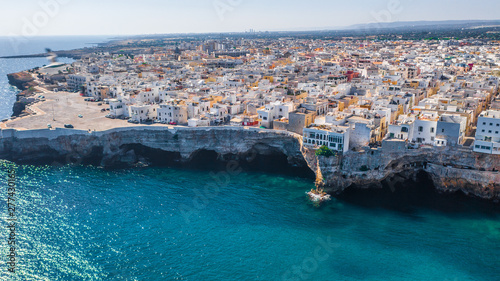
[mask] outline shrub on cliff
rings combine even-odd
[[[335,156],[335,153],[330,149],[326,146],[321,146],[316,152],[316,156],[323,156],[328,157]]]

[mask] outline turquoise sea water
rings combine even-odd
[[[1,280],[99,280],[500,280],[500,208],[473,200],[435,197],[428,194],[413,194],[417,199],[367,192],[349,193],[319,208],[308,203],[304,192],[313,187],[311,180],[266,174],[244,173],[227,177],[204,171],[185,171],[163,168],[152,168],[110,171],[92,167],[47,167],[19,166],[17,170],[18,262],[15,276],[6,271],[7,240],[6,219],[7,173],[5,169],[0,172],[2,229],[0,233]],[[400,208],[398,202],[404,202],[405,208]]]

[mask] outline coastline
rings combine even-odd
[[[47,121],[39,122],[38,127],[25,129],[17,124],[8,129],[3,122],[0,133],[0,158],[22,164],[45,164],[52,165],[81,164],[107,167],[162,166],[189,167],[202,165],[223,167],[231,161],[236,161],[244,167],[267,171],[267,169],[301,174],[322,179],[327,193],[334,195],[351,188],[367,189],[388,186],[391,190],[405,181],[416,181],[421,172],[430,178],[437,190],[444,193],[462,192],[467,195],[497,202],[500,200],[500,156],[475,153],[466,148],[448,147],[444,149],[436,147],[410,150],[398,143],[389,141],[379,149],[366,148],[359,152],[350,151],[342,156],[329,158],[315,155],[314,150],[302,146],[302,136],[290,132],[244,127],[210,127],[192,128],[176,126],[156,125],[146,126],[120,123],[116,120],[99,119],[96,123],[109,122],[105,127],[92,128],[87,124],[79,126],[83,120],[75,119],[76,130],[57,128],[62,124],[55,124],[54,129],[46,129]],[[48,96],[50,91],[43,90],[27,70],[9,75],[9,83],[22,91],[17,94],[13,117],[18,120],[27,115],[23,112],[29,104],[36,103],[30,110],[40,114],[30,115],[39,118],[49,109],[36,107],[55,101],[48,99],[40,103],[30,98],[29,87],[35,87]],[[92,49],[78,49],[71,51],[61,51],[56,53],[73,53],[77,59],[78,54]],[[251,164],[246,161],[250,154],[261,158]],[[26,100],[26,104],[21,108],[20,99]],[[40,57],[45,55],[41,54],[25,57]],[[24,79],[29,75],[32,79]]]
[[[313,150],[302,146],[302,136],[290,132],[247,127],[206,127],[192,128],[179,126],[155,125],[137,125],[104,118],[98,124],[109,123],[105,126],[86,130],[60,128],[46,129],[43,124],[35,129],[8,128],[2,123],[0,151],[0,158],[22,164],[41,164],[54,165],[79,164],[118,168],[142,166],[167,166],[185,168],[204,166],[209,169],[217,168],[222,169],[231,161],[237,161],[240,166],[250,169],[300,175],[310,178],[316,177],[323,181],[326,193],[337,195],[349,189],[368,189],[388,187],[392,190],[406,181],[415,182],[422,173],[432,181],[435,189],[442,193],[452,193],[461,192],[470,197],[475,197],[498,203],[500,197],[500,156],[475,153],[469,149],[456,147],[408,149],[399,142],[386,141],[382,148],[374,149],[366,148],[359,152],[350,151],[343,156],[331,157],[316,156]],[[27,88],[35,81],[22,79],[23,75],[9,75],[10,84],[24,91],[17,94],[18,105],[20,97],[26,97]],[[48,110],[46,102],[54,102],[53,99],[29,106],[31,110],[40,113],[31,117],[40,118],[45,114],[38,106],[43,105]],[[261,158],[257,162],[249,163],[245,159],[255,154]],[[23,114],[13,114],[13,121],[23,119]],[[16,148],[16,141],[24,143]],[[25,75],[32,75],[25,71]],[[30,147],[23,146],[30,143]]]
[[[27,130],[3,129],[0,136],[0,158],[20,164],[61,165],[72,164],[93,165],[108,168],[118,168],[140,166],[169,166],[189,168],[201,163],[209,167],[218,163],[222,168],[235,161],[243,167],[252,167],[264,171],[273,167],[278,170],[294,173],[307,169],[322,177],[327,192],[334,195],[351,188],[381,188],[385,185],[395,188],[406,180],[416,181],[417,176],[422,172],[429,176],[437,190],[444,193],[462,192],[467,195],[497,202],[500,198],[500,156],[475,153],[467,150],[441,149],[434,148],[414,150],[398,150],[382,149],[359,152],[348,152],[342,157],[316,157],[313,151],[302,146],[302,136],[287,132],[243,127],[203,127],[199,128],[147,126],[117,128],[105,131],[87,131],[56,128],[57,129]],[[360,171],[360,163],[368,163],[366,171]]]

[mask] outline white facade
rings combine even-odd
[[[478,123],[477,127],[474,147],[474,151],[483,153],[492,154],[500,154],[500,111],[489,110],[481,113],[478,119]]]
[[[420,117],[415,120],[414,126],[413,137],[412,142],[419,144],[435,145],[437,131],[438,115],[435,113],[423,113]]]
[[[332,150],[340,152],[346,152],[349,150],[350,136],[349,131],[349,127],[342,126],[338,126],[326,127],[325,128],[315,127],[308,128],[304,128],[304,145],[311,147],[317,147],[326,146]]]
[[[157,119],[158,120],[164,123],[188,124],[188,113],[187,106],[183,104],[173,103],[167,104],[162,104],[158,110]]]
[[[129,106],[129,115],[131,119],[136,121],[141,122],[148,120],[152,120],[156,119],[158,106],[156,105],[135,105],[133,106]]]
[[[110,101],[109,99],[110,111],[110,115],[117,117],[120,116],[128,116],[128,112],[127,108],[124,103],[120,100],[116,99],[111,99]]]
[[[294,107],[293,103],[283,103],[278,101],[278,102],[271,103],[265,106],[265,108],[257,111],[257,113],[261,122],[261,126],[268,128],[272,128],[272,122],[277,119],[285,118],[289,119],[289,113],[294,111]]]
[[[188,126],[191,127],[206,127],[210,126],[210,121],[207,119],[201,119],[193,118],[188,120]]]
[[[82,86],[86,85],[87,81],[87,77],[82,75],[78,75],[72,74],[68,76],[67,85],[68,83],[68,88],[75,91],[78,90],[80,90],[81,86]]]

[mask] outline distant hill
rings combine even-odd
[[[352,30],[375,29],[422,29],[430,27],[433,29],[462,28],[471,28],[483,26],[500,26],[500,20],[450,20],[446,21],[418,21],[396,22],[386,22],[376,23],[358,24],[354,25],[343,28],[334,28],[340,30]]]

